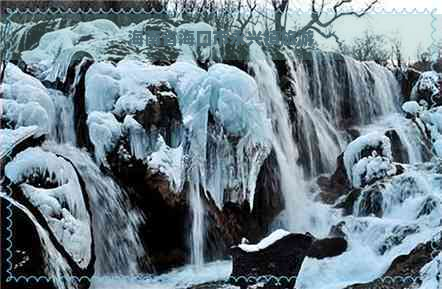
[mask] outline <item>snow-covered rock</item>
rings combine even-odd
[[[396,173],[396,167],[394,166],[389,158],[377,155],[375,150],[372,155],[361,159],[353,166],[352,171],[352,184],[354,188],[359,188],[364,186],[372,181],[384,178],[386,176],[390,176]]]
[[[24,126],[30,126],[34,125],[39,127],[43,131],[50,133],[50,122],[49,117],[45,109],[38,103],[33,101],[24,103],[18,103],[17,101],[10,99],[1,99],[0,102],[2,114],[1,117],[8,127],[14,128],[18,128]]]
[[[255,245],[251,244],[241,244],[237,246],[242,250],[246,252],[257,252],[261,250],[265,249],[274,243],[286,236],[290,234],[290,232],[280,229],[273,232],[268,236],[260,241],[259,243]]]
[[[413,117],[418,116],[419,113],[423,111],[423,107],[422,107],[415,101],[407,101],[409,102],[405,102],[402,106],[402,110]]]
[[[422,73],[413,88],[411,92],[411,98],[415,100],[419,100],[423,99],[427,101],[427,102],[431,104],[435,102],[435,101],[440,104],[440,100],[438,100],[440,91],[439,82],[441,79],[441,75],[434,71],[427,71]]]
[[[345,150],[343,156],[343,160],[347,175],[350,181],[353,182],[353,176],[357,175],[362,171],[367,169],[365,168],[368,164],[368,159],[365,160],[358,165],[358,163],[362,158],[367,157],[372,155],[373,151],[376,151],[378,155],[383,157],[391,161],[392,159],[391,144],[390,139],[386,136],[380,133],[371,133],[359,137],[350,143]],[[379,164],[383,163],[380,158],[379,160],[375,162],[371,165]],[[356,166],[357,171],[355,175],[352,173]],[[356,179],[355,182],[359,183]]]
[[[277,230],[264,239],[256,245],[242,244],[231,247],[230,252],[233,258],[232,273],[229,282],[237,286],[244,287],[252,285],[262,281],[270,288],[294,288],[295,278],[289,277],[297,277],[305,258],[309,257],[317,259],[322,259],[337,256],[341,254],[347,250],[347,241],[342,238],[335,238],[317,239],[308,233],[304,234],[298,234],[292,233],[282,230]],[[282,279],[277,283],[272,280],[258,280],[257,276],[271,276]],[[242,278],[255,277],[255,280],[251,279],[246,280]]]
[[[38,69],[37,74],[40,79],[52,82],[59,80],[63,82],[66,80],[67,72],[72,59],[78,55],[88,56],[98,60],[103,57],[104,45],[103,40],[113,38],[122,34],[121,30],[112,21],[105,19],[98,19],[87,22],[80,22],[79,24],[44,34],[41,38],[37,47],[31,50],[23,51],[21,56],[25,63]]]

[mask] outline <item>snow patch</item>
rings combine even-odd
[[[265,249],[273,244],[279,240],[292,233],[281,229],[278,229],[265,238],[261,240],[258,244],[254,245],[244,244],[237,245],[242,250],[250,253],[251,252],[257,252]]]

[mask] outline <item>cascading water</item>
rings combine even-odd
[[[309,225],[310,202],[306,195],[307,188],[301,167],[297,163],[299,155],[292,132],[291,124],[285,99],[278,85],[277,72],[270,57],[264,53],[260,47],[253,44],[250,48],[250,57],[249,66],[255,76],[255,80],[258,86],[260,96],[267,105],[268,114],[272,116],[273,124],[273,129],[272,144],[275,151],[280,172],[281,189],[285,200],[286,225],[289,230],[297,232],[306,232],[312,228]]]
[[[64,157],[70,160],[77,169],[85,184],[86,189],[89,196],[91,209],[94,212],[92,225],[94,233],[95,247],[97,259],[95,269],[99,275],[135,275],[139,273],[138,258],[145,256],[144,249],[138,234],[139,225],[144,221],[142,215],[130,207],[126,193],[112,178],[104,175],[86,152],[67,144],[63,144],[59,145],[48,143],[47,149]]]

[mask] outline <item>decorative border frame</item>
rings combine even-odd
[[[121,14],[128,15],[133,14],[138,15],[161,14],[167,13],[166,9],[158,11],[154,9],[148,10],[143,8],[137,9],[132,8],[126,9],[125,8],[115,9],[111,8],[107,10],[100,8],[97,11],[91,8],[85,9],[80,8],[76,9],[69,8],[65,9],[57,8],[40,9],[40,8],[33,9],[29,8],[24,9],[16,8],[6,8],[6,30],[10,22],[10,18],[15,15],[35,15],[39,14],[64,15],[68,14],[97,15],[117,15]],[[7,222],[6,229],[9,235],[6,239],[7,244],[6,249],[7,254],[6,261],[9,267],[5,270],[7,274],[6,282],[16,282],[25,281],[26,283],[43,281],[50,282],[56,277],[38,276],[14,276],[12,272],[12,248],[13,244],[11,240],[12,234],[12,214],[11,203],[5,208],[8,212],[6,219]],[[416,8],[410,10],[403,8],[387,10],[383,8],[374,8],[366,14],[427,14],[431,16],[431,38],[432,58],[435,59],[437,46],[436,41],[436,16],[437,8],[419,10]],[[265,275],[261,276],[247,276],[229,277],[226,281],[232,281],[236,282],[243,281],[252,284],[259,282],[266,282],[273,281],[275,285],[282,285],[281,282],[288,283],[296,280],[297,276],[284,276]],[[91,281],[103,279],[106,280],[132,280],[137,281],[150,279],[150,277],[143,275],[135,276],[83,276],[79,277],[75,276],[63,276],[64,281],[73,280],[79,282],[85,280]],[[378,280],[387,285],[397,283],[411,285],[417,284],[419,277],[405,276],[389,276],[385,277],[378,277],[372,281]],[[434,240],[429,240],[433,251],[431,255],[433,259],[442,252]],[[310,14],[311,10],[307,9],[296,9],[290,12],[292,14]],[[334,13],[332,8],[324,10],[324,13]],[[8,196],[11,192],[10,185],[6,186]],[[5,158],[11,160],[9,153]],[[4,59],[4,50],[0,59]],[[442,267],[441,263],[438,261],[438,267]],[[0,185],[5,180],[0,179]],[[440,231],[434,235],[442,234]],[[441,271],[438,275],[442,275]]]

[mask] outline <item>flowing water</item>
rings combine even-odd
[[[255,76],[255,80],[258,86],[260,96],[267,105],[268,113],[272,116],[273,128],[272,144],[275,151],[280,171],[282,193],[285,199],[286,215],[286,225],[288,230],[299,232],[307,232],[309,228],[308,220],[309,216],[309,204],[310,202],[306,196],[307,187],[304,178],[302,169],[297,163],[299,155],[292,132],[292,128],[285,99],[279,87],[277,77],[277,72],[271,60],[257,45],[252,45],[250,51],[250,59],[249,66]]]

